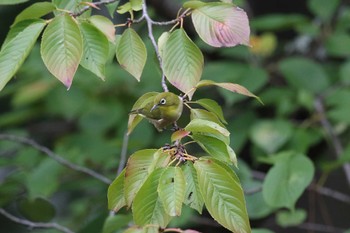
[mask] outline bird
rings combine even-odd
[[[171,92],[162,92],[157,94],[153,97],[146,100],[147,102],[143,104],[142,103],[143,107],[136,109],[132,110],[129,114],[135,114],[139,115],[148,120],[154,125],[156,129],[160,132],[168,126],[172,124],[177,128],[177,126],[175,122],[179,119],[182,114],[183,108],[183,99],[179,96]]]

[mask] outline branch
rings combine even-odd
[[[65,233],[74,233],[73,231],[59,224],[54,222],[50,223],[34,222],[19,218],[7,212],[5,209],[1,208],[0,209],[0,214],[1,214],[12,221],[16,223],[20,224],[33,228],[46,228],[55,229]]]
[[[13,135],[5,134],[0,134],[0,140],[6,140],[15,142],[30,146],[42,152],[59,163],[73,170],[78,171],[84,173],[101,181],[104,183],[109,185],[112,181],[108,178],[90,169],[72,163],[65,159],[61,156],[55,153],[46,147],[43,146],[39,144],[35,141],[31,139],[26,138]]]
[[[142,4],[142,8],[143,14],[142,16],[146,21],[148,29],[148,35],[151,41],[156,53],[157,59],[158,59],[160,68],[162,73],[162,77],[161,84],[164,91],[167,92],[169,91],[167,86],[166,83],[165,75],[164,75],[162,59],[159,52],[159,49],[154,37],[152,27],[153,22],[149,15],[148,16],[147,8],[145,0],[143,0]]]
[[[338,159],[342,156],[344,150],[342,145],[339,139],[336,134],[334,129],[331,124],[328,120],[326,116],[323,101],[321,97],[317,97],[315,100],[314,105],[316,111],[319,115],[321,124],[330,139],[332,144],[334,148],[335,154]],[[350,164],[348,163],[344,163],[343,168],[348,184],[350,184]]]
[[[119,164],[117,172],[117,175],[119,175],[122,171],[124,167],[126,162],[127,150],[129,138],[129,136],[127,132],[125,132],[123,139],[122,149],[121,152]]]

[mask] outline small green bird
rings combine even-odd
[[[129,114],[137,114],[147,119],[156,127],[158,131],[162,131],[165,127],[177,121],[180,117],[182,113],[183,109],[183,102],[182,98],[173,93],[169,92],[163,92],[154,96],[154,98],[150,98],[148,102],[144,104],[142,108],[132,110]]]

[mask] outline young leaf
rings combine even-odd
[[[206,135],[209,136],[214,137],[222,141],[227,144],[229,144],[229,136],[230,134],[228,130],[214,122],[209,121],[200,119],[194,119],[190,121],[190,122],[185,128],[185,130],[190,131],[194,134]]]
[[[145,46],[142,40],[133,28],[127,28],[123,33],[116,51],[116,56],[119,63],[122,67],[124,69],[132,75],[139,81],[144,67],[147,59],[147,51]]]
[[[186,183],[186,188],[184,204],[185,204],[194,209],[198,211],[199,214],[201,214],[203,209],[204,201],[199,188],[198,179],[196,171],[194,168],[193,163],[189,161],[185,165],[181,167],[183,171],[185,177]]]
[[[41,53],[44,63],[50,72],[57,78],[69,89],[72,83],[73,78],[81,59],[83,51],[81,34],[78,26],[75,20],[71,16],[64,14],[65,15],[58,16],[52,21],[48,25],[43,34],[41,46]]]
[[[174,142],[178,140],[180,140],[185,137],[188,136],[191,132],[181,129],[182,130],[178,130],[174,132],[171,136],[171,141]]]
[[[193,134],[192,136],[193,138],[201,147],[204,150],[209,154],[220,161],[230,164],[232,164],[233,163],[236,167],[237,165],[237,160],[236,155],[230,146],[229,146],[224,142],[214,137],[198,134]]]
[[[206,110],[202,109],[197,109],[191,108],[190,111],[190,118],[191,120],[196,119],[200,119],[214,122],[218,124],[222,127],[226,127],[223,124],[215,114]]]
[[[162,202],[167,214],[171,216],[180,216],[181,214],[182,204],[185,199],[185,195],[186,183],[184,175],[182,171],[179,167],[169,167],[165,169],[160,178],[158,189],[159,197]]]
[[[300,154],[292,154],[288,153],[278,159],[275,165],[268,172],[263,184],[263,195],[266,202],[268,204],[272,207],[281,208],[279,207],[284,207],[288,208],[292,210],[297,200],[301,195],[305,189],[311,182],[314,174],[314,166],[311,160],[305,156]]]
[[[116,212],[120,209],[126,205],[126,201],[124,191],[124,189],[125,169],[123,169],[123,170],[118,176],[110,185],[108,189],[107,195],[108,201],[108,209],[113,211]]]
[[[154,170],[147,179],[144,183],[135,197],[134,204],[133,202],[132,209],[134,221],[137,225],[141,226],[150,225],[157,225],[161,227],[165,227],[169,222],[171,218],[165,211],[161,201],[158,195],[157,190],[161,175],[164,172],[164,168],[159,168]]]
[[[263,104],[259,97],[253,94],[248,90],[244,87],[238,84],[230,83],[217,83],[213,81],[209,80],[201,80],[196,86],[196,88],[198,88],[206,86],[210,86],[215,85],[235,93],[241,94],[247,96],[256,98],[259,102]]]
[[[142,8],[142,0],[130,0],[130,3],[133,11],[140,11]]]
[[[107,18],[103,16],[99,15],[94,15],[89,18],[89,20],[90,22],[105,35],[110,42],[114,43],[115,39],[115,28],[113,22]]]
[[[152,98],[159,93],[157,92],[148,92],[140,97],[135,103],[130,111],[142,108],[149,100],[151,98]],[[128,130],[127,134],[130,135],[130,134],[137,125],[138,124],[140,123],[143,118],[140,116],[135,114],[131,114],[130,116],[129,114],[128,125]]]
[[[47,14],[53,12],[51,11],[55,10],[55,5],[50,2],[37,2],[28,7],[18,14],[13,24],[14,25],[19,22],[25,20],[30,19],[34,19],[39,18]]]
[[[191,15],[194,27],[197,32],[203,41],[210,45],[214,47],[230,47],[235,46],[241,44],[249,46],[249,38],[250,32],[249,21],[246,13],[240,8],[227,3],[220,3],[216,2],[214,3],[208,3],[203,6],[194,9]]]
[[[164,72],[166,76],[170,83],[183,92],[186,93],[190,90],[196,86],[200,79],[202,73],[204,61],[203,55],[198,47],[191,40],[183,29],[177,29],[171,33],[165,45],[163,53]],[[191,99],[192,95],[189,94],[189,98]]]
[[[108,41],[104,34],[94,26],[86,22],[82,22],[80,25],[80,29],[82,34],[83,42],[83,55],[80,64],[85,68],[89,70],[95,74],[103,80],[105,79],[105,65],[108,59],[109,47]]]
[[[198,176],[199,186],[206,206],[212,217],[222,225],[231,231],[239,233],[247,232],[251,232],[248,215],[245,204],[244,195],[241,185],[237,176],[234,174],[232,169],[224,168],[225,165],[217,163],[213,160],[205,159],[199,159],[194,164]]]
[[[192,102],[200,105],[209,111],[215,114],[223,123],[227,124],[226,120],[224,118],[223,112],[221,106],[215,101],[211,99],[199,99],[199,100]]]
[[[17,24],[11,29],[17,32],[12,34],[12,38],[3,46],[0,52],[0,92],[11,78],[12,78],[23,63],[26,58],[30,52],[36,41],[39,35],[43,29],[46,24],[43,20],[33,20],[23,28],[20,24],[19,26],[22,30],[16,30]]]

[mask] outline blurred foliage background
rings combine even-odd
[[[223,82],[233,82],[243,85],[263,100],[264,106],[254,100],[213,88],[196,91],[194,99],[213,98],[222,105],[231,135],[231,145],[239,157],[239,174],[245,190],[259,190],[245,196],[254,232],[283,232],[344,232],[349,226],[350,196],[350,139],[350,1],[330,0],[303,0],[291,1],[265,0],[238,0],[233,2],[248,12],[252,31],[251,48],[240,46],[233,48],[213,48],[206,45],[198,38],[193,38],[205,54],[205,66],[202,78]],[[145,24],[132,25],[143,37],[148,49],[149,57],[140,83],[119,67],[112,55],[106,70],[106,80],[102,81],[86,70],[80,67],[69,91],[47,71],[40,57],[39,46],[36,46],[16,76],[0,93],[0,132],[28,137],[51,149],[73,163],[90,168],[113,180],[116,176],[129,112],[136,98],[149,91],[161,91],[159,70],[147,33]],[[0,204],[19,216],[37,221],[56,221],[78,232],[112,232],[110,226],[127,222],[129,215],[108,216],[106,193],[108,186],[98,180],[63,166],[33,148],[14,142],[0,139]],[[263,179],[271,166],[268,161],[276,155],[288,151],[306,154],[315,164],[316,174],[311,185],[297,203],[297,210],[292,213],[271,208],[264,201],[260,191]],[[148,122],[143,122],[131,135],[128,145],[128,155],[142,148],[157,148],[170,142],[170,138],[159,134]],[[171,226],[195,229],[205,232],[227,232],[206,215],[200,216],[190,210],[185,210],[184,216],[174,221]],[[174,19],[182,1],[148,0],[150,15],[159,21]],[[2,43],[15,17],[27,4],[1,7],[0,39]],[[0,215],[1,232],[27,232],[28,228],[15,224]],[[185,18],[185,25],[190,35],[194,35],[189,18]],[[186,111],[178,124],[183,125],[190,119]],[[154,28],[156,38],[167,28]],[[34,229],[30,232],[58,232],[54,230]],[[117,23],[126,21],[116,15],[113,20]],[[342,194],[343,199],[333,197]],[[108,15],[106,10],[102,9],[103,14]],[[123,30],[118,27],[117,34]]]

